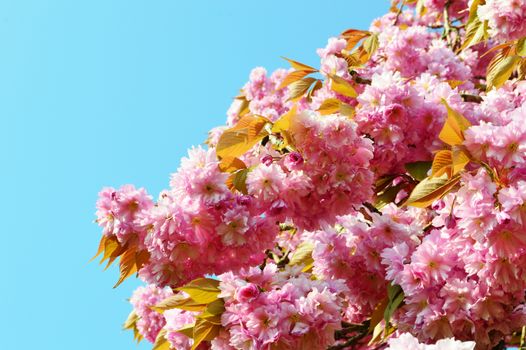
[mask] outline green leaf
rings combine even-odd
[[[404,294],[402,288],[398,285],[389,285],[387,290],[388,296],[389,301],[385,309],[384,314],[384,319],[387,327],[395,310],[400,306],[404,299]]]
[[[420,181],[427,177],[427,174],[430,168],[432,163],[428,161],[418,161],[414,162],[405,164],[405,168],[408,173],[416,180]]]
[[[398,193],[401,190],[402,186],[400,185],[396,185],[398,186],[389,187],[381,192],[377,194],[376,200],[374,204],[374,207],[378,210],[380,210],[387,205],[394,202]]]
[[[444,174],[439,177],[429,177],[421,181],[413,190],[405,203],[407,205],[424,208],[432,204],[436,200],[441,198],[456,186],[460,180],[460,176],[456,176],[449,180],[447,174]]]
[[[216,300],[220,292],[219,285],[219,281],[214,279],[206,278],[201,278],[194,280],[182,287],[177,288],[177,290],[185,292],[197,303],[206,304],[210,303]]]
[[[518,40],[516,46],[516,50],[517,54],[523,57],[526,56],[526,37]]]
[[[379,45],[378,35],[376,34],[371,34],[368,38],[364,40],[363,46],[365,50],[369,55],[369,57],[373,55],[376,51],[378,49]]]

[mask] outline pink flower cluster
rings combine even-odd
[[[486,0],[484,4],[478,7],[478,16],[483,21],[488,21],[490,35],[494,38],[502,41],[506,41],[520,38],[526,36],[526,1],[522,0]]]
[[[325,281],[312,279],[310,274],[301,273],[298,268],[279,270],[275,264],[269,264],[262,269],[256,268],[241,270],[238,274],[226,273],[220,276],[221,297],[225,300],[225,311],[222,316],[222,324],[225,329],[212,343],[212,350],[251,349],[258,350],[269,349],[306,349],[321,350],[333,343],[335,330],[340,328],[340,311],[344,305],[342,296],[346,289],[343,281],[335,280]]]
[[[267,76],[267,72],[263,67],[259,67],[252,70],[250,74],[250,79],[243,88],[242,92],[249,103],[249,107],[252,113],[262,116],[274,121],[280,116],[288,111],[292,104],[288,99],[288,88],[280,88],[281,83],[287,74],[287,70],[279,69],[272,73],[270,77]],[[234,125],[239,119],[239,114],[240,100],[236,98],[227,113],[228,116],[227,123],[230,126]]]
[[[373,173],[368,169],[373,150],[371,141],[356,134],[356,123],[343,116],[323,116],[311,111],[304,111],[293,118],[291,130],[296,151],[274,157],[272,151],[262,157],[263,161],[248,174],[246,183],[249,192],[259,203],[268,208],[268,214],[280,221],[292,221],[299,229],[313,229],[325,222],[333,222],[337,216],[345,213],[369,198],[372,194]]]
[[[388,350],[473,349],[476,341],[477,349],[490,349],[516,334],[526,322],[526,83],[521,81],[525,63],[513,72],[506,82],[487,92],[486,69],[502,43],[526,37],[526,0],[485,0],[476,13],[481,21],[487,21],[491,39],[462,50],[471,0],[423,0],[406,2],[412,10],[394,11],[375,21],[368,31],[348,31],[346,37],[330,38],[326,47],[316,51],[321,59],[319,71],[296,72],[296,78],[311,74],[311,91],[290,101],[290,91],[298,90],[298,82],[282,87],[283,80],[295,70],[278,70],[268,76],[264,68],[256,68],[227,113],[227,124],[211,130],[207,148],[193,147],[156,202],[143,190],[129,185],[101,190],[97,204],[97,221],[110,243],[147,252],[148,260],[138,273],[149,285],[138,289],[131,298],[137,318],[136,328],[148,341],[154,341],[161,330],[173,349],[191,349],[194,341],[178,331],[196,321],[196,313],[175,309],[159,314],[150,308],[185,283],[206,275],[217,276],[225,307],[218,336],[199,345],[199,349],[234,350],[324,349],[353,340],[352,349],[372,349],[380,344],[366,345],[373,338],[368,325],[374,312],[386,306],[394,288],[403,299],[379,326],[397,328],[388,341]],[[464,167],[452,160],[441,159],[456,170],[447,173],[451,186],[434,190],[419,198],[422,208],[405,206],[427,189],[417,183],[438,169],[427,170],[436,155],[450,150],[454,160],[460,154],[469,158]],[[369,44],[354,52],[346,49],[353,32]],[[299,251],[307,266],[289,265]],[[467,119],[469,125],[446,108],[444,102]],[[264,126],[237,122],[260,121],[257,116],[265,117]],[[409,170],[421,165],[420,175]],[[436,28],[449,18],[448,26]],[[418,14],[413,7],[426,9]]]
[[[220,172],[214,150],[210,149],[195,148],[189,151],[189,157],[182,160],[180,169],[172,176],[170,190],[162,192],[156,205],[150,210],[143,212],[141,223],[149,230],[144,242],[150,254],[150,263],[140,271],[140,276],[149,283],[177,286],[208,273],[219,273],[237,269],[248,264],[258,264],[263,258],[265,249],[271,247],[277,231],[276,225],[264,217],[260,207],[253,197],[233,194],[227,187],[225,183],[228,174]]]
[[[153,343],[156,339],[158,334],[165,325],[166,321],[163,315],[151,309],[152,306],[154,306],[163,300],[173,295],[172,291],[168,288],[160,288],[154,285],[149,285],[137,288],[130,299],[132,305],[135,313],[139,317],[136,323],[136,327],[140,335],[141,335],[147,340]]]
[[[315,245],[313,253],[315,275],[319,276],[325,279],[341,279],[345,281],[349,291],[346,295],[349,306],[346,315],[348,321],[355,323],[363,322],[368,318],[375,307],[386,295],[388,280],[397,273],[390,270],[386,270],[382,263],[381,253],[391,254],[388,249],[394,249],[396,253],[401,250],[408,250],[415,247],[419,242],[423,224],[418,216],[414,214],[415,210],[403,211],[392,204],[383,208],[382,213],[371,213],[369,221],[360,213],[353,213],[339,218],[338,223],[335,227],[329,227],[313,233],[311,240]]]
[[[118,190],[111,188],[104,188],[99,194],[99,198],[97,202],[97,223],[102,227],[104,236],[115,236],[121,245],[125,245],[130,239],[136,239],[141,245],[146,235],[146,230],[140,222],[140,215],[143,210],[148,210],[152,208],[154,204],[151,198],[144,189],[137,189],[131,185],[125,185]]]

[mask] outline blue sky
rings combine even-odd
[[[1,287],[0,348],[14,350],[37,348],[41,350],[83,349],[149,349],[148,344],[133,345],[132,335],[120,329],[130,309],[126,299],[140,282],[129,279],[115,291],[112,287],[118,276],[115,268],[104,272],[98,264],[88,262],[97,247],[100,231],[93,222],[95,201],[100,188],[131,183],[146,188],[154,197],[168,185],[169,174],[177,169],[179,160],[190,146],[201,143],[211,127],[222,124],[231,99],[245,82],[252,67],[265,66],[270,70],[287,65],[279,56],[285,56],[313,65],[319,64],[315,49],[324,46],[328,37],[349,28],[367,28],[371,20],[388,10],[388,1],[269,1],[93,0],[89,1],[53,0],[0,0],[0,175],[3,197],[0,206],[2,249],[0,256]]]

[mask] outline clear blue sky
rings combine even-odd
[[[134,346],[131,334],[121,331],[121,325],[130,310],[126,299],[139,282],[131,280],[112,290],[118,274],[114,268],[105,272],[95,263],[87,264],[98,244],[100,231],[94,223],[94,207],[99,189],[107,185],[116,187],[128,183],[146,187],[154,196],[168,184],[169,174],[175,170],[188,147],[203,142],[208,129],[224,122],[226,109],[254,66],[265,66],[270,70],[287,65],[279,57],[283,55],[313,65],[319,64],[315,49],[324,46],[328,37],[348,28],[367,28],[370,21],[387,10],[388,0],[346,1],[282,1],[78,0],[0,0],[0,174],[2,198],[0,206],[2,252],[0,256],[0,349],[79,350],[105,350],[150,349],[148,345]]]

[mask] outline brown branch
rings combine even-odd
[[[481,103],[483,100],[483,98],[481,96],[469,94],[461,94],[461,96],[465,102]]]

